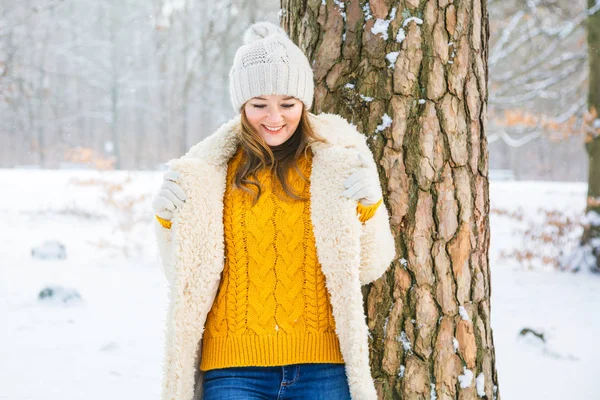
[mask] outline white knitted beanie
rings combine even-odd
[[[271,94],[292,96],[302,101],[309,110],[312,104],[314,88],[313,73],[308,60],[302,51],[291,40],[282,28],[268,22],[259,22],[249,26],[244,35],[244,44],[237,50],[230,73],[230,91],[231,99],[234,109],[239,112],[243,104],[248,100],[254,97]]]

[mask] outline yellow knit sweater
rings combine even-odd
[[[318,261],[310,216],[310,201],[296,201],[284,195],[279,183],[273,184],[269,170],[261,170],[257,176],[263,191],[256,205],[252,205],[253,196],[232,186],[232,179],[243,155],[240,149],[228,162],[227,184],[224,199],[225,264],[219,289],[206,321],[202,344],[201,370],[238,366],[271,366],[298,363],[343,363],[325,279]],[[309,186],[292,169],[288,176],[288,182],[295,193],[309,198]],[[368,207],[358,204],[357,211],[362,222],[372,217],[380,202]],[[304,176],[309,177],[312,164],[312,154],[309,150],[307,157],[302,156],[298,165]],[[159,219],[164,227],[170,227],[170,222]]]

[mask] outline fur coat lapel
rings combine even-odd
[[[198,370],[202,336],[206,319],[217,292],[224,264],[223,196],[225,189],[228,161],[237,148],[240,123],[239,116],[220,127],[216,132],[196,145],[184,156],[168,163],[170,169],[180,172],[178,183],[186,193],[187,203],[174,216],[171,231],[156,224],[157,240],[166,276],[170,283],[170,301],[167,319],[162,400],[184,400],[201,399],[203,373]],[[314,153],[311,177],[311,214],[318,258],[325,276],[348,380],[353,400],[377,399],[369,368],[368,330],[363,311],[363,300],[360,286],[377,278],[388,268],[395,255],[395,246],[385,205],[381,205],[375,215],[363,225],[356,216],[356,201],[343,197],[343,181],[359,166],[357,152],[365,154],[369,160],[374,160],[364,138],[353,126],[337,115],[329,114],[310,115],[311,123],[316,132],[327,140],[329,144],[315,143],[312,148]],[[376,168],[374,161],[371,168]]]

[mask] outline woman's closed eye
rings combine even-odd
[[[281,105],[283,108],[290,109],[292,108],[296,105],[294,104],[283,104]],[[261,109],[267,106],[265,105],[261,105],[253,104],[253,107],[256,108]]]

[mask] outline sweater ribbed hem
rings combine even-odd
[[[200,370],[205,371],[213,369],[240,366],[275,366],[299,363],[344,363],[340,348],[338,337],[335,333],[329,333],[294,335],[288,335],[284,333],[277,333],[269,336],[241,336],[206,338],[202,339],[202,353]]]

